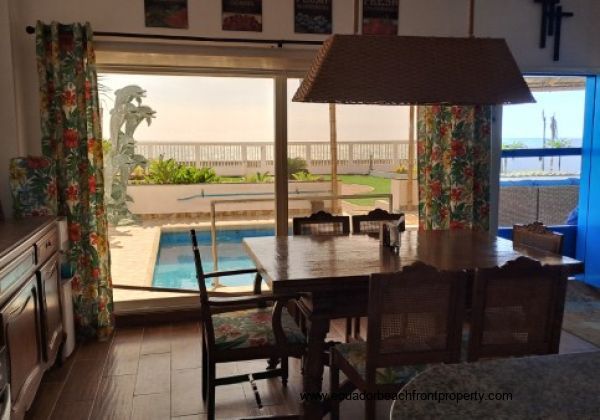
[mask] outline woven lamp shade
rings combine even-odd
[[[335,35],[327,39],[317,54],[309,71],[295,95],[293,101],[306,102],[352,104],[413,105],[444,104],[461,105],[484,105],[530,103],[535,101],[504,39],[350,35]]]

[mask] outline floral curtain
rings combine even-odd
[[[55,161],[46,157],[30,157],[23,157],[10,159],[9,180],[13,202],[14,218],[22,218],[36,216],[48,216],[57,214],[57,201],[56,178]]]
[[[108,337],[113,329],[112,300],[112,291],[106,217],[103,198],[103,166],[102,143],[94,49],[92,47],[92,31],[89,24],[60,25],[54,22],[49,26],[38,22],[36,32],[37,65],[40,85],[42,145],[43,154],[55,161],[57,171],[58,213],[67,218],[70,248],[68,256],[77,269],[72,283],[75,317],[80,339],[95,336],[101,339]]]
[[[491,127],[491,106],[424,106],[418,108],[418,137],[417,146],[419,194],[419,225],[421,229],[431,230],[462,229],[489,230],[489,182]]]

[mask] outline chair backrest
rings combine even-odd
[[[468,354],[469,362],[484,357],[514,356],[532,354],[550,354],[558,352],[566,290],[567,272],[562,266],[543,266],[538,262],[525,257],[521,257],[498,268],[481,269],[476,272],[473,288],[473,302],[471,314],[471,327]]]
[[[536,222],[526,225],[513,225],[513,243],[518,246],[523,245],[551,252],[558,254],[562,254],[563,235],[559,233],[550,231],[541,222]]]
[[[200,295],[201,305],[208,307],[208,295],[206,287],[206,278],[204,273],[196,235],[195,229],[191,229],[190,233],[191,237],[195,266],[196,272],[196,276],[198,284]]]
[[[334,216],[327,212],[323,211],[320,211],[308,217],[297,217],[293,219],[293,235],[348,235],[350,232],[350,221],[348,216]]]
[[[381,222],[388,221],[396,221],[404,215],[403,213],[389,213],[388,211],[377,208],[364,215],[352,215],[352,228],[353,234],[379,233],[380,226]],[[405,230],[405,224],[402,224],[401,230]]]
[[[191,229],[190,232],[192,243],[195,266],[196,272],[196,276],[199,288],[200,302],[200,315],[202,330],[207,348],[209,352],[214,352],[215,340],[214,328],[212,320],[212,312],[209,304],[209,300],[205,282],[206,278],[203,270],[200,252],[199,252],[197,239],[195,229]]]
[[[374,383],[376,367],[412,364],[445,362],[450,363],[460,361],[461,338],[464,319],[466,286],[467,279],[465,272],[450,272],[440,271],[423,263],[417,262],[400,272],[384,274],[372,274],[370,281],[368,316],[366,378],[368,383]]]

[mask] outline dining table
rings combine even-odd
[[[538,356],[488,360],[471,363],[434,365],[413,378],[399,392],[391,410],[391,419],[424,418],[462,419],[471,418],[540,419],[544,418],[563,419],[587,419],[598,418],[600,411],[600,395],[597,390],[600,385],[600,350],[596,352]]]
[[[396,251],[382,246],[378,238],[366,235],[316,236],[276,236],[245,238],[243,242],[245,249],[274,295],[301,295],[298,305],[307,319],[307,349],[303,369],[303,390],[307,393],[321,393],[324,367],[323,354],[327,347],[326,340],[330,319],[367,316],[368,283],[371,274],[397,272],[419,260],[440,270],[463,271],[474,273],[476,269],[500,266],[521,256],[526,256],[543,264],[563,266],[568,275],[583,273],[583,263],[575,259],[524,246],[514,246],[512,241],[491,235],[485,232],[466,230],[406,230],[400,234],[400,246]],[[315,419],[322,418],[327,406],[315,398],[303,402],[304,418]]]

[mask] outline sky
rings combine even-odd
[[[274,142],[274,80],[267,78],[214,77],[121,74],[100,74],[100,83],[110,89],[101,95],[105,137],[108,137],[108,128],[116,90],[131,84],[139,86],[147,92],[142,103],[156,110],[156,117],[148,128],[143,122],[134,134],[137,141],[196,142]],[[395,140],[408,138],[408,107],[346,105],[337,107],[338,141],[375,140]],[[291,99],[300,83],[299,79],[289,79],[288,84],[288,141],[329,141],[329,113],[327,104],[292,103]]]
[[[503,138],[507,139],[518,138],[542,138],[544,126],[542,116],[542,110],[545,114],[547,119],[546,136],[550,136],[549,122],[553,114],[556,118],[558,129],[558,138],[579,139],[583,138],[583,131],[585,96],[585,90],[577,90],[573,91],[533,92],[537,104],[509,105],[504,107],[502,116],[503,122]]]
[[[142,103],[156,110],[156,117],[149,126],[142,122],[135,134],[136,141],[194,142],[274,142],[274,80],[269,78],[223,77],[205,77],[186,75],[150,75],[102,73],[99,82],[109,89],[101,95],[104,132],[108,133],[110,114],[114,101],[114,91],[129,85],[137,85],[147,91]],[[505,106],[503,112],[503,139],[528,138],[541,138],[543,130],[542,109],[546,115],[548,125],[552,114],[557,117],[559,138],[578,139],[582,138],[585,91],[534,92],[537,104]],[[361,105],[336,106],[338,141],[382,140],[406,140],[408,136],[408,107]],[[288,141],[329,141],[329,113],[327,104],[292,103],[291,99],[300,83],[300,79],[288,79]]]

